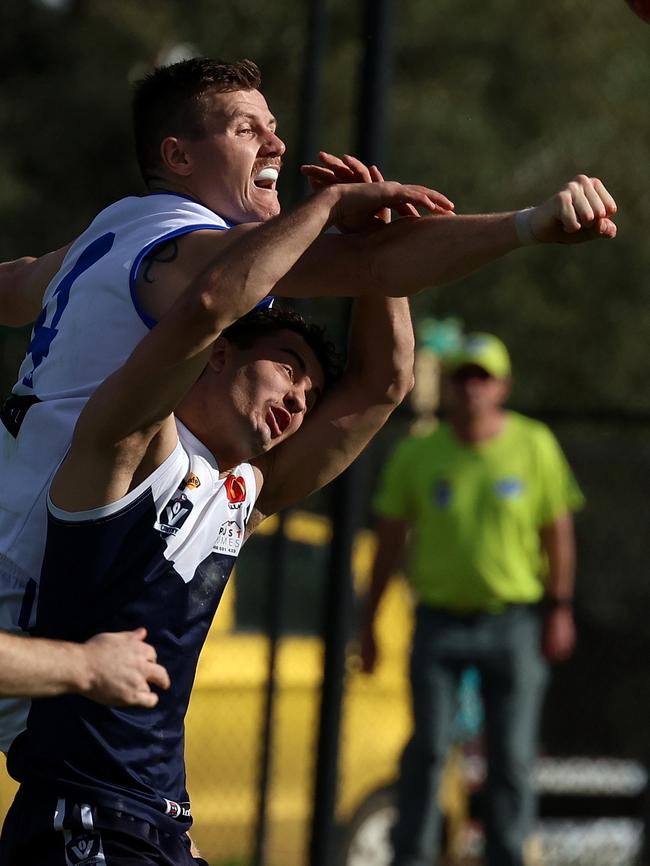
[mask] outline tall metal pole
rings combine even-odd
[[[350,634],[353,593],[351,566],[353,539],[359,524],[362,488],[359,464],[354,464],[333,485],[333,527],[327,583],[324,627],[325,651],[313,810],[310,844],[310,866],[330,866],[335,860],[335,812],[338,781],[338,768],[341,710],[344,691],[346,650]],[[387,111],[386,102],[391,69],[391,0],[364,0],[364,33],[366,48],[361,79],[357,152],[363,161],[381,163],[385,155],[386,123]],[[348,318],[350,307],[348,303],[346,312]]]
[[[252,862],[253,866],[265,866],[268,831],[268,806],[271,777],[273,745],[273,723],[277,689],[277,664],[278,646],[281,635],[281,620],[286,587],[287,543],[285,532],[285,515],[281,514],[277,532],[273,539],[268,578],[267,615],[268,654],[266,683],[261,733],[260,760],[258,770],[257,811]],[[322,81],[322,66],[326,35],[326,0],[310,0],[310,5],[299,114],[301,121],[297,151],[299,164],[310,161],[315,150],[320,122],[320,112]],[[306,191],[303,177],[296,171],[296,180],[291,191],[291,199],[295,201],[301,198]]]
[[[271,774],[273,739],[273,720],[277,687],[277,662],[278,646],[281,635],[281,627],[286,585],[287,551],[287,542],[285,532],[285,515],[281,513],[277,530],[271,541],[271,552],[267,574],[266,621],[268,644],[267,672],[261,735],[260,761],[258,771],[258,784],[257,815],[252,862],[253,866],[263,866],[266,862],[266,846],[268,831],[268,803]]]

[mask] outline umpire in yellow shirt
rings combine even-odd
[[[388,579],[401,563],[404,550],[408,545],[407,573],[418,601],[410,667],[414,728],[401,759],[398,793],[398,820],[393,830],[394,866],[431,866],[438,852],[440,818],[436,796],[449,744],[459,678],[466,666],[476,666],[480,670],[485,714],[488,769],[485,801],[486,853],[488,866],[523,866],[523,847],[534,819],[535,803],[530,771],[535,755],[541,706],[547,678],[547,662],[568,657],[576,638],[572,610],[575,560],[572,513],[584,500],[553,434],[544,424],[503,408],[510,391],[510,360],[504,343],[490,334],[472,334],[445,367],[443,390],[448,419],[427,437],[410,437],[401,443],[386,466],[374,504],[378,517],[378,546],[361,631],[361,652],[364,671],[373,672],[377,657],[374,626],[376,612]]]

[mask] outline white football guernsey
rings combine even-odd
[[[139,308],[134,286],[141,262],[158,244],[194,231],[208,229],[223,230],[231,227],[220,217],[196,201],[173,193],[154,193],[146,196],[124,198],[102,211],[72,245],[60,269],[46,290],[43,309],[34,326],[29,348],[12,393],[40,399],[29,408],[15,437],[0,425],[0,594],[3,582],[23,584],[30,578],[38,580],[46,528],[45,494],[53,473],[64,455],[83,405],[100,383],[126,360],[131,351],[155,323]]]

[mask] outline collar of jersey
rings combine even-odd
[[[168,190],[154,190],[147,192],[145,197],[159,195],[167,195],[177,197],[194,203],[219,216],[230,229],[235,225],[224,217],[207,207],[204,203],[190,195]]]
[[[212,468],[219,472],[219,467],[216,458],[203,442],[202,442],[177,418],[175,418],[178,434],[182,444],[187,445],[191,448],[191,452],[196,454],[206,460]]]

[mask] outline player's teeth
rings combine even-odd
[[[276,181],[278,177],[279,173],[278,169],[271,166],[267,166],[260,171],[255,177],[255,181]]]

